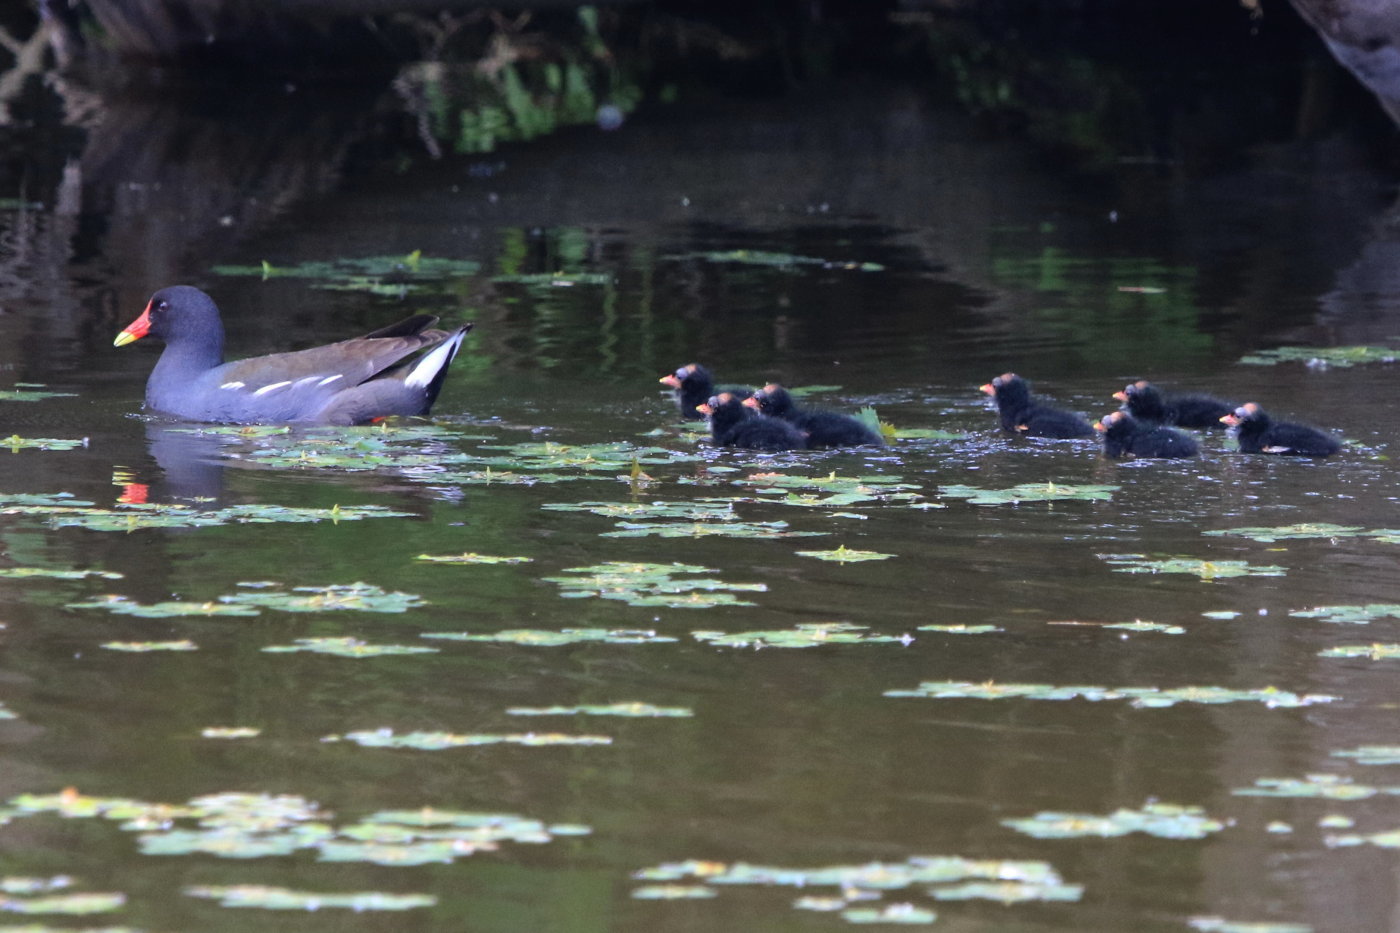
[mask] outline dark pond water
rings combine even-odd
[[[73,879],[60,893],[122,892],[126,903],[99,922],[149,930],[819,930],[844,928],[869,912],[966,931],[1224,930],[1205,917],[1288,930],[1389,930],[1397,908],[1396,857],[1396,553],[1396,508],[1394,366],[1244,365],[1242,356],[1279,345],[1399,345],[1390,179],[1343,139],[1267,148],[1234,169],[1195,174],[1151,162],[1089,177],[1050,167],[1030,144],[994,139],[904,87],[859,87],[740,106],[683,123],[639,121],[612,135],[584,131],[508,154],[350,178],[288,212],[265,211],[179,169],[221,141],[194,135],[179,159],[130,172],[111,204],[7,212],[0,345],[9,379],[68,395],[2,403],[8,431],[25,438],[87,439],[81,449],[0,451],[4,568],[99,571],[108,576],[0,579],[2,724],[3,875]],[[216,294],[237,356],[318,343],[423,310],[477,322],[429,426],[238,436],[149,421],[138,415],[152,348],[109,346],[152,289],[181,278]],[[1191,462],[1105,462],[1093,444],[1003,438],[976,386],[1013,368],[1060,402],[1098,417],[1133,378],[1259,403],[1346,436],[1346,451],[1324,463],[1239,455],[1214,434]],[[695,359],[734,382],[824,386],[813,400],[838,410],[870,405],[907,436],[883,451],[755,456],[715,451],[678,425],[657,377]],[[222,906],[216,889],[247,884],[341,897],[367,892],[423,899],[284,911]],[[673,564],[670,591],[607,581],[566,585],[608,562]],[[370,292],[358,266],[308,278],[301,263],[410,256],[423,260]],[[1070,497],[977,505],[949,487],[1008,488]],[[615,642],[488,637],[517,630],[613,632]],[[841,548],[891,555],[866,562],[823,561],[800,553]],[[464,553],[529,559],[501,565],[426,561]],[[283,275],[225,274],[266,261]],[[255,235],[221,234],[256,214]]]

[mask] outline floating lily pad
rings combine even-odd
[[[1001,824],[1036,838],[1114,837],[1136,832],[1168,839],[1202,839],[1225,828],[1225,823],[1207,816],[1201,807],[1160,803],[1149,803],[1139,810],[1119,809],[1108,816],[1053,812],[1043,812],[1029,818],[1001,820]]]
[[[191,886],[184,889],[185,894],[192,897],[217,900],[222,907],[307,911],[326,909],[347,909],[355,912],[380,911],[398,911],[435,906],[438,900],[434,895],[420,894],[393,894],[381,892],[344,892],[336,893],[297,891],[285,888],[256,885],[238,885],[234,886]]]
[[[1400,830],[1392,830],[1373,834],[1349,834],[1328,836],[1325,841],[1328,846],[1332,848],[1352,847],[1369,844],[1378,848],[1391,849],[1400,849]]]
[[[543,578],[561,586],[565,598],[597,597],[622,601],[634,606],[656,606],[674,608],[706,608],[719,605],[748,606],[754,605],[735,596],[734,592],[764,592],[768,588],[762,583],[728,583],[699,575],[715,573],[708,568],[677,563],[668,564],[608,562],[604,564],[566,569],[564,573],[579,575]]]
[[[1364,658],[1372,660],[1383,660],[1400,659],[1400,644],[1391,643],[1385,644],[1377,643],[1369,645],[1349,645],[1333,647],[1319,652],[1317,656],[1331,658]]]
[[[800,624],[789,630],[755,631],[728,633],[709,631],[696,631],[691,634],[699,641],[718,647],[749,648],[808,648],[826,645],[839,645],[885,643],[907,643],[905,637],[869,634],[866,626],[833,622]]]
[[[73,893],[31,897],[20,897],[8,896],[0,897],[0,911],[27,915],[42,914],[87,915],[116,911],[126,904],[126,896],[121,893]]]
[[[89,530],[128,532],[150,528],[194,528],[236,523],[250,523],[348,521],[370,518],[410,517],[410,513],[399,512],[376,506],[361,506],[322,508],[298,508],[268,505],[249,504],[214,510],[202,510],[182,505],[131,503],[116,509],[102,509],[75,505],[33,506],[14,506],[12,510],[45,515],[54,527],[81,527]]]
[[[1241,358],[1240,363],[1252,365],[1272,365],[1283,362],[1302,362],[1313,367],[1349,367],[1360,364],[1379,363],[1390,363],[1400,358],[1400,350],[1377,346],[1355,345],[1339,347],[1282,347],[1254,352]]]
[[[1332,800],[1352,800],[1365,799],[1378,795],[1400,795],[1400,787],[1376,787],[1356,783],[1349,777],[1332,774],[1313,774],[1301,779],[1293,778],[1258,778],[1252,787],[1232,790],[1233,795],[1247,796],[1293,798],[1320,798]]]
[[[360,659],[380,656],[436,653],[440,650],[432,647],[389,644],[372,644],[347,636],[337,637],[320,637],[296,639],[293,645],[266,646],[260,650],[269,653],[291,653],[304,652]]]
[[[558,706],[539,708],[514,707],[506,709],[508,715],[547,716],[592,715],[615,716],[633,718],[650,718],[693,717],[693,711],[688,708],[670,707],[661,707],[645,703],[633,702],[602,705]]]
[[[463,641],[492,642],[522,645],[551,647],[589,642],[625,644],[673,643],[679,640],[675,637],[660,635],[651,630],[609,629],[591,628],[587,629],[565,629],[558,631],[517,629],[485,634],[475,634],[447,632],[421,633],[423,638]]]
[[[1264,527],[1260,526],[1207,531],[1202,534],[1209,536],[1233,536],[1242,537],[1262,543],[1271,543],[1283,540],[1326,538],[1354,537],[1367,534],[1363,526],[1345,526],[1327,523],[1296,523],[1292,525]]]
[[[1240,617],[1242,613],[1238,611],[1228,610],[1218,610],[1214,611],[1201,612],[1202,617],[1218,620],[1228,620]]]
[[[732,521],[738,519],[731,502],[726,500],[674,501],[659,500],[651,502],[623,502],[589,501],[577,503],[545,503],[541,508],[552,511],[585,512],[604,517],[624,519],[678,519],[697,522],[707,521]]]
[[[458,555],[435,555],[423,554],[417,555],[416,560],[440,563],[478,564],[490,565],[505,564],[518,564],[530,562],[535,558],[516,556],[496,556],[479,554],[472,552],[468,552]]]
[[[0,401],[33,402],[62,397],[77,397],[76,393],[50,391],[44,389],[42,384],[17,384],[15,388],[8,390],[0,390]]]
[[[201,730],[201,735],[206,738],[233,739],[253,738],[261,734],[262,729],[253,727],[207,727]]]
[[[17,435],[12,435],[7,438],[0,439],[0,446],[6,447],[13,453],[26,449],[49,450],[68,450],[88,447],[88,439],[23,438]]]
[[[942,901],[967,900],[993,900],[1007,905],[1031,902],[1077,902],[1083,897],[1084,885],[1060,883],[1035,883],[1012,880],[991,882],[971,882],[943,888],[936,888],[930,891],[934,899]]]
[[[832,561],[840,563],[858,562],[889,559],[897,555],[872,551],[849,549],[843,545],[835,549],[815,551],[796,551],[797,555],[828,561]]]
[[[111,650],[133,653],[162,652],[168,651],[175,652],[197,651],[197,647],[192,641],[186,640],[172,641],[109,642],[101,644],[101,647]]]
[[[530,746],[587,746],[610,745],[612,741],[611,737],[594,735],[568,735],[557,733],[487,734],[464,734],[419,731],[399,734],[390,729],[353,731],[342,736],[334,735],[323,738],[323,742],[348,741],[365,747],[382,748],[403,748],[421,750],[439,750],[453,748],[502,744]]]
[[[923,498],[917,485],[902,482],[900,476],[840,476],[833,472],[822,478],[762,471],[734,481],[736,485],[748,487],[765,497],[763,501],[784,505],[812,508],[843,508],[864,503],[887,504],[907,504],[920,502]]]
[[[885,266],[871,262],[834,261],[817,258],[760,250],[739,249],[735,250],[703,252],[665,257],[674,260],[690,260],[697,259],[712,263],[760,266],[785,271],[795,271],[803,267],[812,267],[833,270],[866,271],[882,271]]]
[[[1195,686],[1169,689],[1150,687],[1057,686],[1052,685],[985,682],[979,683],[946,681],[921,683],[915,690],[887,690],[883,695],[889,697],[947,699],[961,698],[978,699],[1021,699],[1059,701],[1078,699],[1093,701],[1126,699],[1135,707],[1163,708],[1182,703],[1217,704],[1239,702],[1258,702],[1270,708],[1293,708],[1334,701],[1337,697],[1319,694],[1297,694],[1271,687],[1246,690]]]
[[[259,612],[255,607],[216,602],[168,601],[151,604],[143,604],[121,595],[110,594],[87,601],[67,604],[66,609],[100,609],[114,614],[151,618],[235,616],[240,617],[258,616]]]
[[[17,579],[38,578],[72,580],[84,579],[89,577],[112,580],[124,578],[122,574],[117,572],[97,570],[83,570],[37,567],[12,567],[10,568],[0,568],[0,578]]]
[[[1176,574],[1194,575],[1205,581],[1246,576],[1284,576],[1287,568],[1275,565],[1253,565],[1246,561],[1213,561],[1179,557],[1165,558],[1153,558],[1139,554],[1099,554],[1100,558],[1113,565],[1114,571],[1131,573]]]
[[[1335,605],[1318,607],[1306,610],[1290,610],[1289,615],[1296,618],[1313,619],[1336,624],[1350,624],[1363,625],[1383,618],[1400,618],[1400,604],[1377,604],[1360,605]]]
[[[634,538],[643,537],[681,538],[724,537],[759,539],[769,539],[826,535],[828,532],[790,531],[788,523],[782,521],[756,522],[725,521],[721,522],[670,523],[662,522],[618,522],[617,530],[601,533],[602,537]]]
[[[400,296],[413,292],[427,291],[442,292],[449,282],[476,275],[481,269],[477,261],[423,256],[420,250],[401,256],[383,256],[312,261],[287,266],[275,265],[265,260],[257,266],[223,265],[213,267],[215,274],[227,276],[253,276],[265,280],[276,277],[312,278],[314,287],[362,291],[389,296]]]
[[[932,924],[937,918],[936,912],[905,903],[900,903],[874,907],[851,908],[842,911],[840,916],[848,922],[854,924],[909,925],[921,925]]]
[[[1332,757],[1348,758],[1354,760],[1357,764],[1372,765],[1387,765],[1400,764],[1400,746],[1369,745],[1347,750],[1338,750],[1331,753]]]
[[[1233,921],[1217,916],[1197,916],[1189,919],[1188,925],[1199,933],[1313,933],[1313,927],[1307,924],[1280,922],[1255,922]]]
[[[647,885],[635,889],[630,893],[633,898],[643,900],[687,900],[706,899],[716,897],[718,892],[711,888],[701,885]]]
[[[386,591],[379,587],[361,582],[350,584],[315,587],[307,586],[297,587],[290,591],[273,589],[277,584],[242,583],[238,586],[257,590],[241,592],[235,595],[220,597],[221,602],[241,606],[253,606],[291,612],[354,611],[389,613],[401,613],[427,604],[422,598],[414,594]]]
[[[577,285],[609,285],[615,281],[615,277],[609,273],[555,272],[550,273],[496,275],[492,277],[491,282],[499,284],[520,284],[533,287],[569,287]]]
[[[1102,628],[1144,633],[1148,632],[1175,635],[1185,634],[1186,629],[1180,626],[1166,624],[1140,620],[1136,620],[1132,622],[1104,624]]]
[[[939,491],[942,496],[949,498],[963,498],[972,504],[983,505],[1018,504],[1032,502],[1067,500],[1096,501],[1108,500],[1121,487],[1116,485],[1069,485],[1051,482],[1024,484],[1002,489],[989,489],[966,485],[952,485],[940,486]]]
[[[46,878],[40,877],[6,876],[0,879],[0,892],[12,895],[34,895],[68,888],[72,886],[75,881],[70,876],[59,875]]]
[[[947,634],[985,634],[1004,631],[1001,627],[993,625],[966,625],[962,624],[950,625],[936,625],[919,626],[917,630],[937,632]]]

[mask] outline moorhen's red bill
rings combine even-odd
[[[391,415],[427,415],[440,390],[448,368],[472,324],[466,324],[451,332],[431,329],[438,319],[431,315],[417,315],[367,335],[305,350],[261,356],[227,363],[223,361],[224,330],[216,304],[205,292],[191,286],[171,286],[154,293],[143,313],[116,337],[114,345],[120,347],[150,335],[166,345],[147,382],[145,401],[149,409],[190,420],[223,423],[274,423],[295,422],[346,425],[365,424]]]

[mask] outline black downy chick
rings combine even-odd
[[[811,448],[834,448],[868,446],[885,446],[884,438],[854,417],[831,412],[801,409],[794,402],[788,390],[777,384],[769,384],[742,403],[764,415],[784,420],[807,434],[807,446]]]
[[[980,391],[996,399],[1003,431],[1035,437],[1060,438],[1077,438],[1093,436],[1095,431],[1088,421],[1074,413],[1036,402],[1031,396],[1029,384],[1019,376],[1008,372],[981,386]]]
[[[765,417],[744,406],[743,400],[734,394],[725,392],[713,397],[697,409],[709,418],[712,438],[716,445],[767,451],[778,451],[804,449],[808,446],[805,434],[781,419]]]

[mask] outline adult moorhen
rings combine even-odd
[[[768,451],[781,451],[807,448],[807,439],[804,433],[783,420],[762,415],[744,406],[743,400],[734,394],[725,392],[713,397],[698,407],[698,411],[709,418],[713,442],[718,445]]]
[[[1127,386],[1112,396],[1123,403],[1122,409],[1138,420],[1191,428],[1224,428],[1220,418],[1234,410],[1235,405],[1206,394],[1165,394],[1148,382],[1140,380]]]
[[[365,424],[390,415],[427,415],[440,390],[448,367],[472,325],[468,323],[450,332],[430,329],[438,318],[420,314],[360,337],[305,350],[261,356],[227,363],[223,361],[224,330],[216,304],[205,292],[191,286],[171,286],[154,293],[142,314],[117,336],[113,344],[119,347],[151,335],[166,345],[147,382],[145,402],[150,409],[184,419],[220,423],[278,423],[295,422],[346,425]]]
[[[1028,382],[1013,373],[1008,372],[981,386],[981,392],[996,398],[1002,429],[1008,432],[1040,437],[1068,439],[1093,436],[1095,432],[1090,423],[1075,413],[1045,405],[1032,399]]]
[[[1197,455],[1199,448],[1194,438],[1180,431],[1150,422],[1140,422],[1131,415],[1123,411],[1116,411],[1106,415],[1094,428],[1102,433],[1105,455],[1111,458],[1118,458],[1126,454],[1150,458],[1185,458]]]
[[[1312,427],[1289,422],[1275,421],[1256,403],[1250,402],[1219,419],[1229,427],[1230,434],[1237,442],[1241,452],[1314,457],[1327,457],[1341,449],[1341,443],[1334,437]]]
[[[881,436],[856,418],[832,412],[801,409],[796,406],[790,393],[781,385],[770,383],[742,403],[764,415],[784,420],[807,434],[807,446],[811,448],[829,448],[871,446],[884,446],[885,442]]]

